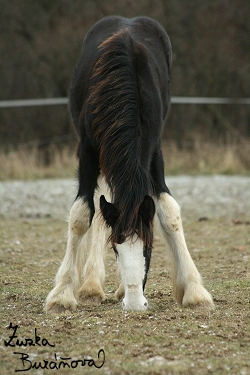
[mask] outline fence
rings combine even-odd
[[[229,98],[207,97],[186,97],[174,96],[170,99],[172,104],[245,104],[250,105],[250,98]],[[62,97],[58,98],[54,98],[34,99],[12,100],[0,101],[0,108],[26,107],[37,106],[61,105],[68,105],[68,98]]]
[[[172,104],[191,104],[195,105],[206,104],[228,104],[226,105],[235,104],[241,104],[250,105],[250,98],[222,98],[216,97],[190,97],[174,96],[170,99]],[[68,97],[59,97],[57,98],[28,99],[16,100],[10,100],[0,101],[0,108],[15,108],[28,107],[45,106],[68,105]],[[75,138],[75,134],[65,134],[60,136],[33,141],[28,142],[19,144],[19,146],[27,148],[33,147],[34,145],[39,146],[43,146],[48,145],[52,143],[59,143],[66,142]]]

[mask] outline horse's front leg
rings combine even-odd
[[[98,177],[98,185],[94,195],[94,203],[95,213],[92,220],[90,228],[86,236],[86,246],[88,249],[83,272],[83,276],[84,282],[79,291],[79,299],[84,303],[88,302],[101,303],[105,298],[105,294],[103,290],[103,287],[105,279],[105,262],[108,230],[103,220],[100,209],[100,195],[104,194],[110,198],[110,191],[103,176]]]
[[[55,286],[48,295],[45,304],[45,312],[61,312],[67,309],[74,310],[77,304],[78,290],[80,285],[83,261],[83,253],[82,249],[83,245],[82,240],[84,235],[89,227],[89,220],[90,214],[87,202],[84,203],[82,198],[78,198],[71,208],[68,229],[68,239],[65,256],[55,278]]]
[[[102,302],[105,298],[105,294],[103,290],[103,287],[105,279],[105,263],[104,261],[106,254],[107,229],[101,219],[100,210],[97,210],[94,215],[91,225],[90,229],[86,235],[86,245],[88,248],[88,253],[85,265],[84,264],[83,275],[84,282],[79,291],[78,295],[80,300],[84,303],[86,303],[86,300],[97,304]]]
[[[208,291],[203,287],[201,277],[192,259],[187,247],[183,230],[180,209],[177,203],[169,193],[162,193],[157,201],[156,199],[157,214],[160,222],[160,226],[164,237],[168,243],[170,248],[170,254],[173,270],[173,281],[174,293],[178,303],[184,306],[191,306],[200,305],[210,309],[214,307],[212,298]]]

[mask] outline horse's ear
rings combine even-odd
[[[104,219],[106,223],[109,227],[113,227],[115,224],[118,218],[118,211],[116,207],[111,203],[107,202],[103,194],[100,198],[100,208]]]
[[[139,213],[141,216],[145,224],[149,225],[152,220],[153,220],[155,213],[155,205],[153,200],[150,196],[146,195],[144,198],[143,202],[141,204],[139,209]]]

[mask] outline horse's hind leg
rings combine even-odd
[[[77,293],[80,285],[83,260],[82,239],[89,227],[89,211],[88,204],[83,202],[82,198],[78,198],[71,208],[68,229],[68,239],[65,256],[56,276],[54,289],[48,294],[45,304],[45,312],[61,312],[67,309],[74,310],[77,304]]]
[[[178,303],[184,306],[191,306],[200,305],[210,309],[214,308],[212,298],[208,291],[203,287],[201,277],[191,257],[186,244],[182,224],[180,209],[177,203],[169,193],[162,193],[156,203],[158,217],[160,222],[160,226],[164,237],[168,243],[170,248],[170,254],[173,270],[173,281],[174,293]]]
[[[119,301],[123,298],[125,294],[125,290],[124,286],[122,282],[120,282],[119,286],[115,293],[115,300],[118,301]]]

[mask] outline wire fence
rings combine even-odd
[[[172,104],[243,104],[250,105],[250,98],[240,98],[206,97],[190,97],[174,96],[170,99]],[[0,101],[0,108],[28,107],[41,106],[68,105],[68,97],[60,97],[58,98],[53,98],[33,99],[11,100]]]

